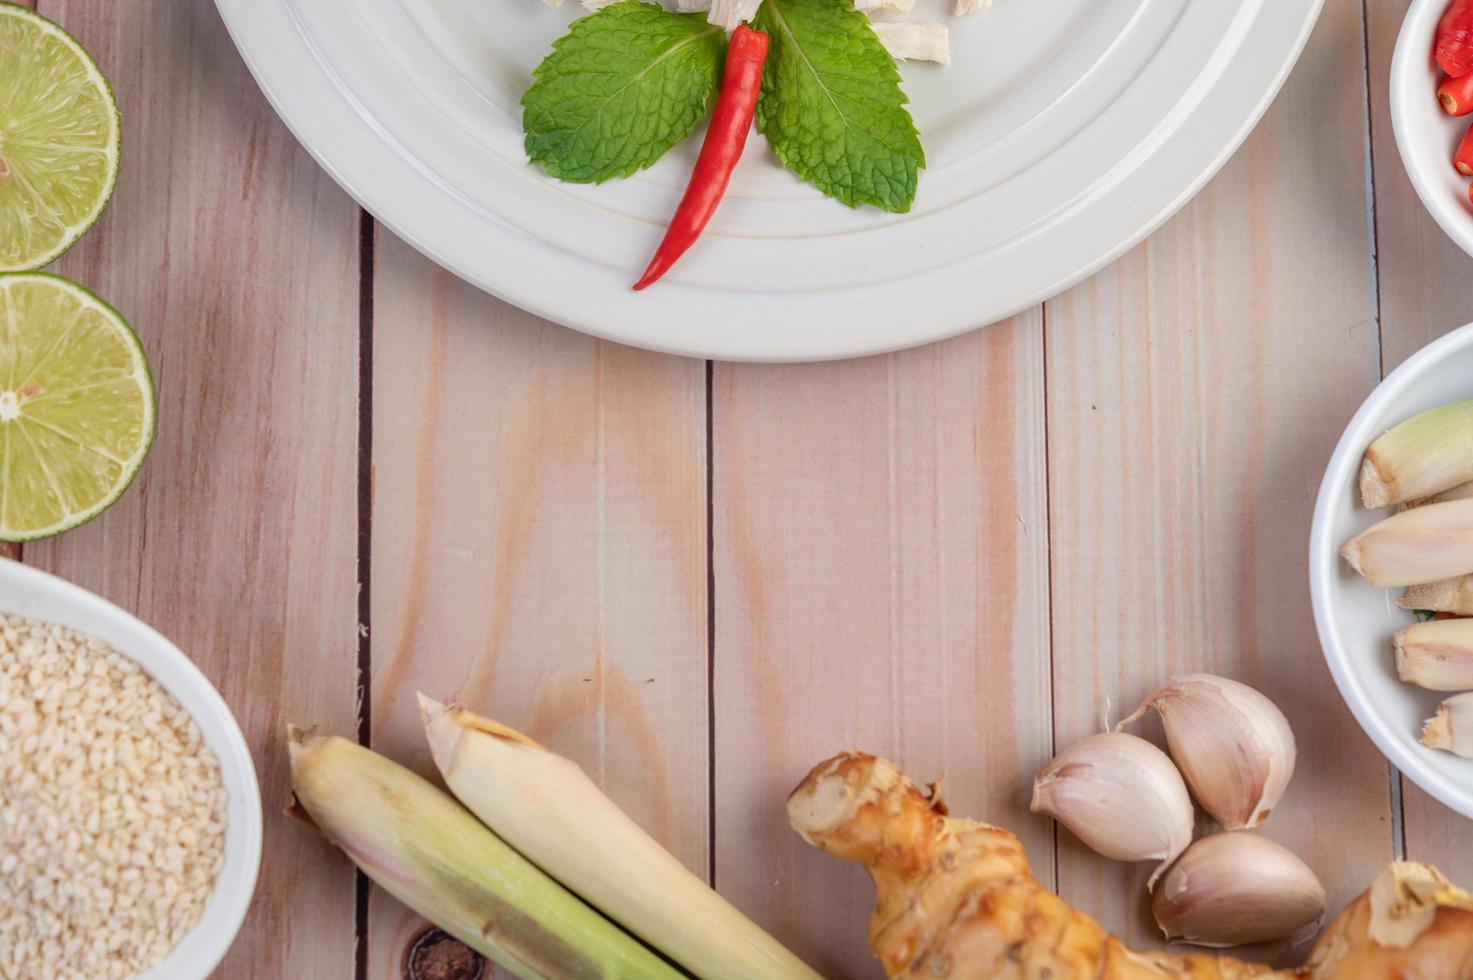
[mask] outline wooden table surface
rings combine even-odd
[[[307,157],[260,96],[209,1],[39,0],[40,10],[80,36],[115,85],[124,118],[123,179],[104,219],[56,268],[110,299],[138,327],[158,375],[160,434],[138,484],[102,519],[21,556],[121,603],[177,641],[219,686],[246,731],[259,767],[268,824],[259,895],[220,977],[394,978],[416,919],[383,894],[358,886],[350,863],[280,811],[288,796],[284,725],[313,723],[425,768],[413,694],[456,695],[573,757],[689,865],[828,976],[876,977],[864,940],[871,890],[860,872],[807,848],[786,826],[782,798],[813,762],[849,746],[889,755],[920,778],[945,773],[953,808],[1017,830],[1041,879],[1139,944],[1153,943],[1141,896],[1146,869],[1104,862],[1026,807],[1031,773],[1054,752],[1136,701],[1170,672],[1207,669],[1263,687],[1288,711],[1300,742],[1298,775],[1265,831],[1299,851],[1322,876],[1338,908],[1390,857],[1406,853],[1473,880],[1473,828],[1397,776],[1353,722],[1323,665],[1309,610],[1305,549],[1316,486],[1340,429],[1380,376],[1428,341],[1473,317],[1472,267],[1419,208],[1393,146],[1384,89],[1404,0],[1329,0],[1305,55],[1263,123],[1206,191],[1144,244],[1086,283],[1012,320],[931,347],[846,363],[757,367],[679,359],[606,344],[534,318],[457,281],[375,224]]]

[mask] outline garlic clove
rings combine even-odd
[[[1420,738],[1422,744],[1432,748],[1441,749],[1466,758],[1473,758],[1473,692],[1466,692],[1446,699],[1439,705],[1436,715],[1425,722]]]
[[[1091,735],[1055,756],[1035,777],[1030,811],[1045,813],[1064,825],[1092,849],[1106,857],[1122,861],[1162,861],[1149,883],[1152,887],[1164,868],[1191,843],[1194,819],[1192,805],[1181,775],[1164,752],[1148,741],[1125,733],[1115,732]]]
[[[1169,870],[1152,897],[1153,914],[1167,939],[1175,939],[1206,946],[1229,946],[1284,938],[1320,919],[1326,909],[1326,893],[1312,870],[1293,853],[1265,838],[1246,832],[1230,832],[1200,839],[1190,846]]]
[[[1281,710],[1261,692],[1240,682],[1208,674],[1177,676],[1147,698],[1135,713],[1120,723],[1125,725],[1153,707],[1161,716],[1170,752],[1197,801],[1228,831],[1259,826],[1281,798],[1293,773],[1297,755],[1294,734]]]
[[[1397,632],[1393,639],[1397,673],[1401,680],[1434,691],[1473,691],[1473,619],[1448,619],[1420,623]]]

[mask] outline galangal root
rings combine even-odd
[[[860,753],[844,753],[816,766],[788,798],[790,823],[806,840],[833,855],[865,866],[874,881],[878,900],[869,925],[870,946],[890,978],[1044,978],[1056,980],[1277,977],[1305,980],[1466,979],[1473,976],[1473,894],[1457,889],[1430,866],[1407,862],[1393,863],[1335,920],[1303,967],[1285,972],[1220,956],[1131,951],[1093,920],[1041,886],[1031,875],[1022,844],[1013,833],[978,821],[950,817],[937,792],[924,792],[889,761]]]

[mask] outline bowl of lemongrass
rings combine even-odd
[[[1363,404],[1339,441],[1319,490],[1311,533],[1309,563],[1313,610],[1324,655],[1342,696],[1365,731],[1387,757],[1422,789],[1458,812],[1473,818],[1473,323],[1423,348],[1383,381]]]

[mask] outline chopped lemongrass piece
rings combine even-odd
[[[1460,756],[1473,758],[1473,691],[1456,695],[1443,701],[1440,705],[1435,716],[1425,722],[1421,735],[1421,743],[1429,747],[1446,750]]]
[[[1396,426],[1374,441],[1366,452],[1361,471],[1360,486],[1364,506],[1374,508],[1433,496],[1473,480],[1473,399],[1443,406],[1420,414]]]
[[[952,13],[957,16],[967,15],[982,9],[988,8],[992,6],[992,0],[955,0]]]
[[[871,25],[886,50],[897,60],[926,61],[944,65],[950,63],[949,33],[946,27],[940,23],[907,21],[909,22],[876,22]]]
[[[910,12],[914,6],[915,0],[853,0],[854,9],[870,13],[883,10],[891,10],[899,12]]]
[[[1395,633],[1394,642],[1397,673],[1401,680],[1435,691],[1473,691],[1473,619],[1448,619],[1417,624]]]
[[[1374,586],[1391,588],[1426,584],[1473,573],[1473,500],[1460,500],[1429,505],[1401,512],[1376,524],[1351,541],[1342,551],[1343,557]]]
[[[1460,485],[1431,497],[1410,501],[1402,505],[1404,509],[1409,509],[1427,504],[1469,499],[1473,499],[1473,482],[1469,482]]]
[[[1396,600],[1399,607],[1410,610],[1427,610],[1465,616],[1473,616],[1473,574],[1410,587],[1403,597]]]
[[[453,799],[411,771],[344,738],[314,736],[290,730],[291,765],[295,798],[317,828],[386,891],[457,939],[521,977],[582,977],[677,980],[681,974],[515,852]]]
[[[586,900],[703,980],[818,980],[814,972],[687,869],[611,801],[574,762],[553,753],[518,732],[463,709],[445,706],[420,694],[421,713],[434,760],[450,790],[504,840]]]

